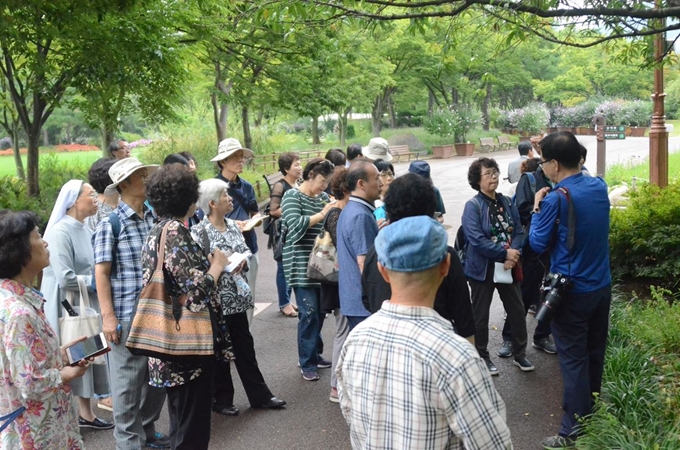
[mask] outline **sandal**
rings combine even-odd
[[[294,307],[292,310],[293,311],[287,312],[285,311],[285,307],[280,309],[281,313],[285,316],[290,317],[298,317],[298,314]]]

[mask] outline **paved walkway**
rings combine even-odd
[[[266,248],[260,250],[260,269],[257,292],[258,312],[252,326],[259,363],[267,383],[276,396],[288,401],[288,407],[281,411],[250,410],[234,369],[234,380],[236,387],[235,403],[241,410],[241,415],[232,419],[213,415],[210,449],[251,450],[305,449],[311,448],[334,449],[350,449],[348,429],[337,405],[328,401],[330,375],[328,370],[320,370],[321,380],[317,382],[306,382],[302,380],[297,367],[296,330],[297,320],[285,317],[278,312],[275,282],[275,264]],[[526,354],[536,367],[536,372],[522,373],[509,361],[494,357],[501,375],[493,378],[495,385],[507,405],[507,420],[511,430],[515,449],[523,450],[538,449],[541,439],[557,431],[561,415],[561,383],[557,357],[538,352],[529,347]],[[467,169],[475,157],[455,157],[445,160],[430,160],[433,179],[443,195],[447,210],[444,222],[450,226],[448,232],[452,243],[459,225],[464,203],[475,193],[467,183]],[[648,138],[631,138],[624,141],[608,141],[608,163],[646,156]],[[493,356],[501,344],[501,330],[503,323],[503,309],[499,299],[495,297],[490,320],[490,350]],[[83,430],[85,445],[91,449],[112,449],[116,446],[111,431],[99,431]],[[487,154],[497,160],[504,174],[508,163],[518,155],[514,150]],[[324,355],[329,359],[335,327],[332,317],[324,325],[323,334],[327,347]],[[594,137],[583,137],[582,141],[589,149],[594,162],[595,146]],[[163,412],[157,428],[167,433],[168,427],[167,412]],[[396,165],[397,174],[407,172],[408,162]],[[673,138],[670,146],[673,151],[680,149],[680,138]],[[531,337],[535,324],[534,318],[528,317],[527,322]],[[96,410],[104,418],[111,420],[110,413]],[[264,247],[265,239],[260,233],[259,243]]]

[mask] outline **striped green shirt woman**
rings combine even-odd
[[[281,204],[283,223],[288,229],[285,238],[285,243],[283,251],[283,263],[286,282],[289,287],[301,286],[310,287],[317,287],[321,284],[310,279],[306,276],[308,260],[316,238],[322,229],[323,221],[310,227],[310,217],[321,212],[330,199],[324,191],[316,197],[307,196],[297,189],[290,189],[285,193]]]

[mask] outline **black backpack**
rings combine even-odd
[[[457,231],[456,236],[453,247],[459,258],[464,268],[465,264],[467,249],[469,243],[466,236],[462,224]],[[475,195],[472,199],[477,206],[479,214],[481,215],[481,205],[479,200]]]

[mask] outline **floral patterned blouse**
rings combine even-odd
[[[78,426],[78,411],[71,394],[71,387],[63,382],[59,371],[64,367],[57,336],[45,318],[44,309],[44,299],[40,293],[12,280],[0,278],[0,335],[2,339],[0,350],[0,416],[5,416],[23,406],[27,409],[0,434],[0,449],[84,449]]]
[[[482,194],[489,202],[489,207],[491,239],[494,243],[499,243],[506,249],[510,248],[512,241],[512,235],[514,229],[510,213],[505,207],[503,203],[498,196],[494,199]]]
[[[229,252],[233,252],[245,254],[250,258],[252,254],[247,246],[243,235],[234,221],[230,219],[225,219],[227,230],[223,233],[216,229],[206,217],[203,221],[192,228],[192,235],[198,244],[203,248],[206,237],[210,247],[210,252],[219,249]],[[223,314],[230,315],[242,313],[249,309],[254,308],[253,296],[249,286],[242,273],[231,273],[223,272],[218,281],[218,296],[220,300]],[[243,270],[247,270],[247,266]]]
[[[179,221],[171,220],[168,229],[166,239],[164,268],[166,274],[172,278],[166,281],[166,288],[170,296],[176,298],[186,294],[186,302],[185,307],[191,311],[197,312],[206,307],[209,300],[216,311],[220,311],[212,278],[207,276],[210,264],[206,257],[193,239],[189,230]],[[164,361],[149,357],[149,385],[156,387],[177,387],[200,376],[202,372],[202,365],[188,365]],[[158,245],[163,227],[167,224],[169,220],[161,220],[149,233],[143,248],[142,258],[143,280],[143,286],[148,283],[157,265],[158,251]]]

